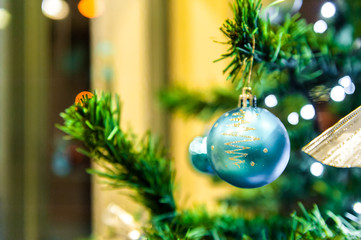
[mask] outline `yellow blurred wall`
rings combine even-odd
[[[225,19],[230,17],[231,12],[227,1],[213,0],[173,0],[170,9],[170,57],[170,79],[172,83],[177,83],[185,85],[189,88],[199,90],[206,89],[213,85],[223,83],[224,79],[222,71],[225,66],[224,63],[212,63],[226,50],[225,46],[214,42],[214,40],[223,41],[224,39],[219,29]],[[175,115],[172,119],[171,130],[171,152],[176,159],[177,183],[180,189],[176,196],[178,204],[183,207],[191,207],[197,204],[205,204],[210,207],[214,206],[214,200],[220,197],[228,191],[228,187],[225,184],[217,185],[212,184],[210,177],[196,172],[190,164],[188,158],[188,146],[191,140],[195,137],[204,134],[211,126],[213,119],[206,123],[190,119],[185,119],[180,116]]]
[[[92,85],[93,89],[115,92],[120,95],[122,103],[122,128],[128,128],[131,126],[133,131],[137,134],[142,134],[150,128],[150,115],[147,108],[149,99],[147,88],[149,83],[147,75],[149,71],[148,66],[147,46],[146,42],[147,36],[147,32],[144,24],[147,20],[147,8],[145,0],[108,0],[103,2],[106,4],[104,14],[91,22],[92,70]],[[109,189],[105,189],[104,185],[99,184],[99,179],[95,177],[93,187],[93,230],[97,237],[104,239],[109,236],[107,227],[104,224],[103,219],[107,206],[113,203],[117,204],[125,210],[132,213],[136,213],[139,209],[137,205],[127,197]]]

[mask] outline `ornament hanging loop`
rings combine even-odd
[[[242,95],[239,96],[238,108],[239,107],[256,107],[256,101],[257,103],[256,96],[252,95],[252,92],[250,87],[243,87],[242,90]]]
[[[252,43],[252,54],[250,59],[250,63],[247,82],[247,87],[243,87],[242,90],[242,95],[239,96],[238,108],[239,107],[247,107],[251,106],[252,107],[256,107],[256,97],[252,95],[251,86],[250,86],[252,70],[254,57],[253,57],[255,50],[255,37],[253,34]]]

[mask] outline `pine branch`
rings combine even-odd
[[[234,15],[233,19],[227,19],[220,29],[228,40],[224,44],[230,45],[228,51],[217,60],[230,59],[228,66],[224,69],[224,73],[228,74],[227,80],[230,79],[234,82],[238,82],[237,89],[240,89],[244,84],[242,80],[246,74],[250,71],[250,63],[249,59],[253,56],[255,64],[259,72],[279,72],[289,69],[295,69],[302,81],[303,80],[318,78],[323,74],[339,73],[333,69],[340,69],[345,63],[344,58],[350,57],[355,52],[352,45],[346,46],[338,44],[336,34],[336,30],[329,28],[328,33],[320,34],[315,33],[309,24],[297,14],[293,16],[286,16],[282,25],[271,24],[270,19],[266,19],[259,17],[262,11],[261,0],[235,0],[232,8]],[[252,52],[252,39],[256,38],[254,55]],[[334,66],[338,67],[331,69]]]
[[[228,72],[228,79],[235,81],[239,73],[243,74],[249,71],[250,65],[249,59],[253,56],[255,63],[262,63],[262,68],[267,63],[270,68],[281,69],[286,67],[289,60],[297,55],[302,55],[302,61],[308,62],[311,55],[304,52],[309,48],[305,35],[310,32],[310,26],[307,25],[305,20],[298,15],[291,17],[287,17],[283,25],[276,26],[272,25],[269,20],[265,20],[260,17],[261,9],[261,0],[235,0],[233,6],[234,20],[227,19],[220,29],[229,40],[224,43],[230,45],[227,53],[222,55],[220,59],[231,58],[231,63],[225,68],[224,72]],[[253,36],[256,40],[254,54],[252,54],[252,40]]]
[[[148,208],[153,216],[157,216],[165,214],[173,213],[176,209],[173,197],[174,181],[174,170],[172,162],[167,158],[164,150],[159,143],[152,138],[148,133],[141,141],[137,141],[132,135],[123,131],[120,127],[120,104],[117,96],[114,110],[111,94],[103,94],[99,95],[95,94],[94,97],[86,101],[81,105],[74,105],[65,110],[61,115],[64,120],[64,125],[58,125],[57,127],[68,135],[68,137],[84,142],[85,148],[79,152],[92,158],[102,167],[101,170],[96,169],[92,169],[87,172],[95,174],[107,180],[110,185],[116,188],[132,188],[135,192],[134,199]]]
[[[262,219],[257,217],[251,219],[241,218],[233,213],[226,211],[216,214],[210,214],[204,209],[200,209],[192,211],[185,211],[178,215],[170,222],[155,222],[153,226],[145,229],[147,237],[154,240],[161,239],[187,239],[192,240],[209,239],[213,240],[224,239],[242,239],[246,240],[259,239],[280,239],[301,240],[306,239],[310,240],[333,239],[353,240],[361,238],[361,232],[351,223],[329,211],[327,213],[327,218],[324,218],[316,205],[314,207],[312,211],[307,211],[300,203],[301,214],[300,216],[293,212],[291,219],[283,217],[277,216],[267,219]]]
[[[205,94],[203,92],[194,90],[193,91],[184,87],[174,86],[171,88],[162,90],[159,95],[160,102],[162,103],[163,107],[170,111],[175,112],[179,112],[186,116],[194,116],[198,117],[203,120],[207,120],[211,117],[218,112],[231,109],[235,107],[238,101],[238,95],[236,91],[233,91],[227,88],[216,88],[212,89]]]

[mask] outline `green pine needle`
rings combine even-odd
[[[83,105],[74,105],[65,110],[61,115],[64,120],[64,124],[56,126],[71,138],[78,140],[84,143],[86,149],[78,149],[79,152],[95,160],[100,165],[101,170],[96,169],[88,170],[89,173],[97,175],[107,180],[108,184],[114,187],[119,188],[127,187],[135,190],[136,194],[134,199],[149,209],[154,216],[172,213],[175,211],[175,203],[173,198],[174,178],[174,170],[172,161],[167,158],[164,149],[160,146],[159,142],[153,139],[150,134],[145,135],[141,141],[137,141],[129,134],[123,131],[120,127],[120,106],[118,97],[116,97],[115,108],[113,110],[112,94],[103,94],[99,95],[95,94],[94,97],[88,100],[84,100]]]

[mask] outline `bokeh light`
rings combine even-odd
[[[293,125],[297,125],[299,122],[299,114],[295,112],[293,112],[289,114],[287,119],[290,124]]]
[[[326,18],[330,18],[334,16],[336,12],[336,8],[334,4],[330,2],[326,2],[326,4],[325,2],[321,8],[321,15]]]
[[[338,83],[344,88],[344,92],[347,94],[353,94],[355,91],[355,86],[350,76],[347,75],[339,79]]]
[[[310,168],[310,170],[311,174],[318,177],[319,176],[321,176],[324,170],[324,166],[320,163],[318,162],[316,162],[312,164]]]
[[[103,13],[105,8],[104,3],[102,0],[81,0],[78,5],[78,9],[81,14],[85,17],[90,18],[94,18],[98,17]]]
[[[338,83],[343,87],[345,88],[349,86],[350,84],[351,86],[352,80],[350,77],[350,76],[347,75],[339,79]]]
[[[265,100],[265,104],[266,106],[271,108],[276,106],[278,103],[276,96],[271,94],[272,95],[268,95],[265,99],[264,102]]]
[[[330,95],[331,99],[336,102],[340,102],[344,100],[345,98],[345,92],[343,87],[339,86],[336,86],[331,90]]]
[[[135,240],[139,239],[140,237],[140,232],[136,230],[132,230],[128,235],[130,239]]]
[[[42,2],[42,6],[41,6],[43,14],[47,17],[54,20],[60,20],[66,18],[69,14],[69,7],[68,3],[63,0],[43,0]]]
[[[356,213],[361,214],[361,203],[360,202],[356,202],[353,206],[353,209]]]
[[[306,120],[310,120],[314,118],[315,114],[315,110],[313,106],[314,105],[308,104],[304,106],[301,109],[300,113],[302,118]]]
[[[314,24],[313,28],[316,33],[324,33],[327,29],[328,28],[327,23],[323,20],[319,20]]]
[[[355,86],[353,82],[351,82],[351,84],[349,86],[345,87],[344,88],[345,93],[351,95],[349,94],[353,94],[355,91]]]

